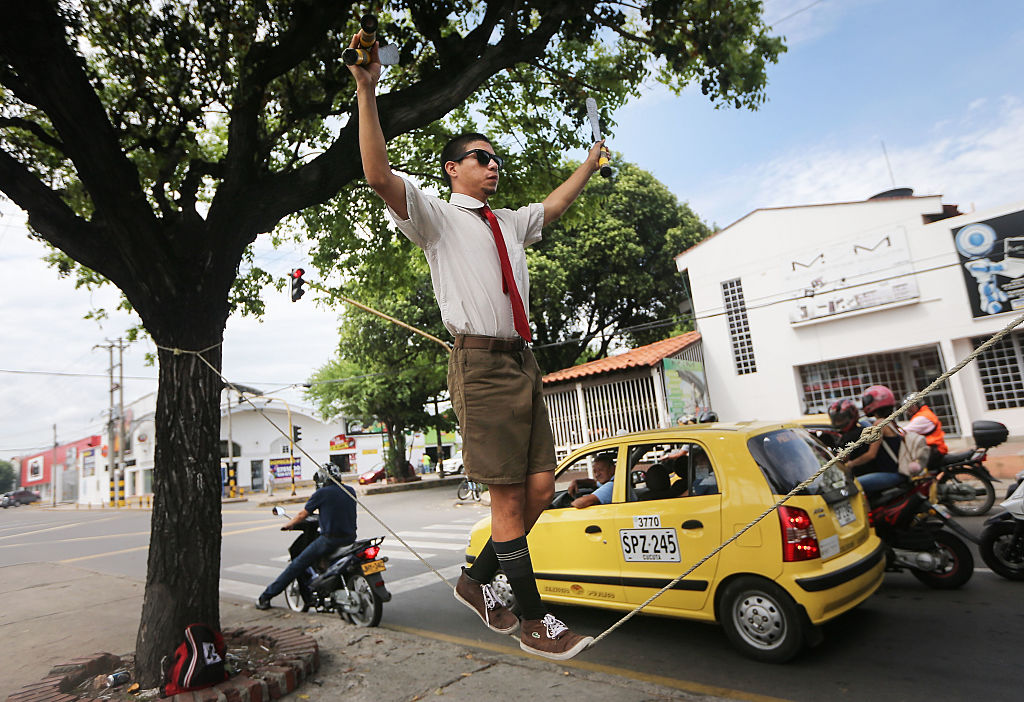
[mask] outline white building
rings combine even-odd
[[[864,201],[756,210],[676,257],[677,269],[688,277],[697,329],[701,334],[708,391],[722,420],[797,418],[801,414],[823,412],[835,398],[857,398],[868,385],[883,384],[902,394],[923,387],[1024,310],[1024,203],[964,215],[939,196],[914,196],[909,189],[898,189]],[[1006,423],[1012,435],[1024,434],[1023,332],[1018,329],[928,398],[950,434],[969,435],[973,420],[990,419]]]
[[[231,485],[246,492],[289,488],[293,478],[297,482],[310,481],[320,464],[333,461],[344,472],[362,472],[384,462],[384,433],[364,431],[357,423],[341,419],[325,424],[309,408],[286,404],[279,399],[260,396],[240,401],[237,393],[225,391],[222,396],[221,423],[222,482],[227,493]],[[122,499],[129,500],[151,494],[155,449],[155,410],[156,396],[153,392],[125,406],[124,490]],[[78,502],[84,504],[109,504],[111,499],[110,464],[112,459],[106,436],[102,436],[102,445],[81,449],[77,454]],[[299,433],[297,442],[291,440],[297,428]]]

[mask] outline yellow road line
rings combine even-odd
[[[56,562],[64,564],[71,563],[98,558],[145,550],[148,550],[149,546],[147,545],[107,552],[61,560]]]
[[[604,673],[681,690],[698,694],[711,695],[750,702],[790,702],[782,698],[769,696],[657,675],[641,673],[623,668],[577,660],[555,662],[560,666],[575,668],[592,672]],[[536,660],[536,657],[524,652],[520,649],[451,635],[392,624],[388,624],[385,628],[455,644],[483,649],[499,653],[520,656]]]
[[[4,536],[0,536],[0,540],[2,540],[25,536],[57,530],[69,528],[85,524],[94,524],[99,522],[108,521],[117,517],[115,516],[117,515],[87,522],[78,522],[51,527],[43,529]]]
[[[145,531],[131,532],[107,534],[45,541],[39,541],[20,544],[16,543],[8,544],[0,544],[0,549],[33,546],[89,541],[135,536],[147,536],[151,534],[150,530]],[[267,528],[278,525],[276,519],[273,523],[265,524],[269,520],[261,519],[235,523],[230,525],[231,527],[249,524],[257,524],[262,523],[266,526],[257,528]],[[222,535],[228,535],[240,533],[244,533],[254,529],[241,530],[222,532]]]

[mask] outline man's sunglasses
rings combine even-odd
[[[475,148],[467,151],[456,158],[450,159],[456,163],[472,155],[475,156],[479,163],[484,166],[488,165],[493,158],[499,169],[503,167],[504,162],[502,157],[491,153],[481,148]]]

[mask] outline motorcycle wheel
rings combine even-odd
[[[986,527],[982,533],[979,548],[983,560],[995,573],[1010,580],[1019,581],[1024,580],[1024,538],[1015,539],[1014,534],[1016,527],[1015,522],[1011,520],[992,524]]]
[[[730,582],[722,592],[718,614],[726,635],[734,647],[747,657],[764,662],[782,663],[791,659],[803,648],[804,642],[803,620],[797,606],[786,592],[772,582],[755,577],[745,576]]]
[[[457,498],[464,501],[468,499],[472,493],[471,485],[470,487],[468,480],[463,480],[458,487],[457,492]]]
[[[952,560],[945,570],[940,572],[919,570],[911,568],[911,573],[922,583],[934,589],[955,589],[966,583],[973,576],[974,560],[969,548],[957,535],[944,531],[937,531],[933,534],[936,545],[950,556]]]
[[[282,594],[289,609],[295,612],[306,612],[308,608],[304,601],[297,581],[293,581],[286,588]]]
[[[374,593],[371,586],[365,577],[360,574],[354,574],[349,576],[347,583],[350,591],[358,598],[360,609],[356,612],[345,612],[349,621],[359,627],[373,627],[379,625],[382,617],[383,603]]]
[[[961,516],[979,516],[989,512],[995,501],[995,489],[990,480],[972,468],[963,467],[954,469],[943,474],[939,478],[938,490],[940,495],[939,501],[947,506],[955,514]]]

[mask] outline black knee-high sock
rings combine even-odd
[[[505,542],[492,542],[501,568],[505,572],[512,590],[521,609],[523,619],[533,620],[543,618],[547,612],[540,598],[531,561],[526,536]]]
[[[466,574],[475,581],[482,583],[490,583],[499,568],[499,561],[493,545],[493,540],[489,538],[484,547],[471,566],[466,570]]]

